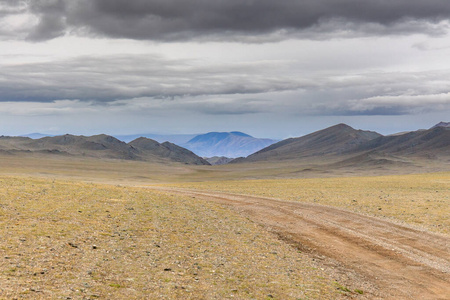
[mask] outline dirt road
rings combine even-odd
[[[332,207],[266,198],[213,192],[203,192],[183,189],[152,187],[161,191],[181,194],[227,205],[232,207],[277,235],[283,240],[302,251],[309,253],[313,259],[321,260],[323,266],[348,286],[363,291],[362,295],[353,292],[349,297],[373,299],[450,299],[450,237],[415,229],[384,220],[355,213]]]

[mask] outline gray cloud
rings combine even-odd
[[[2,65],[0,69],[0,102],[24,101],[41,102],[53,102],[57,100],[79,101],[93,105],[106,105],[123,109],[125,105],[143,111],[156,110],[160,111],[169,110],[193,111],[210,115],[233,115],[270,112],[281,114],[320,115],[392,115],[421,113],[427,111],[441,111],[450,109],[448,90],[450,74],[450,70],[395,73],[382,72],[351,75],[340,75],[340,71],[326,75],[314,72],[302,75],[292,71],[290,66],[279,61],[272,62],[266,61],[214,64],[205,65],[194,60],[182,60],[168,59],[155,55],[115,55],[99,57],[79,57],[67,60],[9,65]]]
[[[69,31],[73,33],[120,38],[144,40],[176,41],[185,40],[232,40],[254,42],[281,39],[295,36],[319,39],[340,36],[395,34],[406,34],[418,32],[429,34],[441,34],[448,30],[448,23],[441,23],[450,19],[450,2],[446,0],[390,0],[372,1],[350,0],[249,0],[245,1],[239,0],[111,0],[37,0],[30,2],[30,12],[39,17],[40,21],[30,33],[29,38],[36,41],[49,39],[62,35]]]
[[[84,101],[108,102],[120,99],[127,99],[141,97],[168,98],[205,95],[254,94],[275,91],[298,89],[310,85],[309,81],[299,78],[293,78],[276,71],[278,67],[270,62],[211,64],[204,66],[193,65],[191,61],[165,59],[158,56],[130,55],[117,55],[106,57],[78,57],[70,60],[23,64],[19,65],[3,65],[0,69],[0,101],[32,101],[45,102],[63,99],[78,99]]]
[[[29,32],[30,28],[22,28],[15,26],[11,26],[9,18],[13,18],[19,15],[24,14],[28,12],[29,8],[26,1],[12,0],[0,0],[0,39],[21,39],[27,36]]]
[[[35,0],[30,3],[30,11],[39,17],[39,21],[37,25],[32,29],[28,36],[28,39],[34,41],[41,41],[55,38],[64,35],[67,25],[65,21],[66,19],[67,6],[65,0]]]
[[[312,103],[302,104],[298,106],[302,110],[297,113],[305,115],[338,116],[385,116],[414,115],[428,113],[450,111],[450,93],[446,92],[435,94],[430,93],[424,94],[419,94],[413,95],[406,93],[395,95],[383,95],[364,98],[364,97],[349,99],[343,99],[323,100]],[[363,89],[360,87],[354,90],[354,94],[364,94],[357,89]]]
[[[246,98],[240,95],[227,95],[225,96],[200,96],[169,99],[156,99],[140,98],[114,101],[109,103],[104,103],[103,107],[112,111],[127,111],[136,114],[141,113],[147,115],[163,115],[169,113],[169,115],[180,113],[184,114],[221,115],[244,115],[270,112],[271,104],[269,100],[254,98]]]

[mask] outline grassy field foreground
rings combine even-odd
[[[291,179],[248,180],[230,181],[218,181],[187,183],[178,183],[174,186],[179,187],[253,195],[334,206],[344,208],[349,210],[417,225],[433,231],[446,234],[450,234],[450,172],[424,174],[363,177],[331,178]]]
[[[225,298],[248,299],[334,299],[340,296],[335,283],[308,257],[283,243],[257,225],[221,206],[189,197],[172,196],[144,189],[29,178],[0,177],[0,299],[40,298],[65,299],[137,299],[221,299]]]

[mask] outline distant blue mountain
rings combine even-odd
[[[209,157],[220,156],[236,158],[237,157],[245,157],[270,145],[278,141],[269,139],[255,138],[247,134],[240,132],[212,132],[200,135],[193,138],[180,146],[190,150],[200,156],[205,157]]]

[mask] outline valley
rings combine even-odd
[[[450,162],[448,130],[441,127],[394,136],[383,136],[339,124],[307,136],[281,141],[251,155],[222,165],[211,165],[192,152],[170,143],[160,143],[147,138],[139,138],[127,143],[105,135],[89,137],[69,135],[36,139],[0,137],[0,201],[2,229],[0,280],[0,298],[107,298],[123,299],[130,298],[207,299],[219,298],[258,299],[417,299],[445,299],[450,286],[449,269]]]

